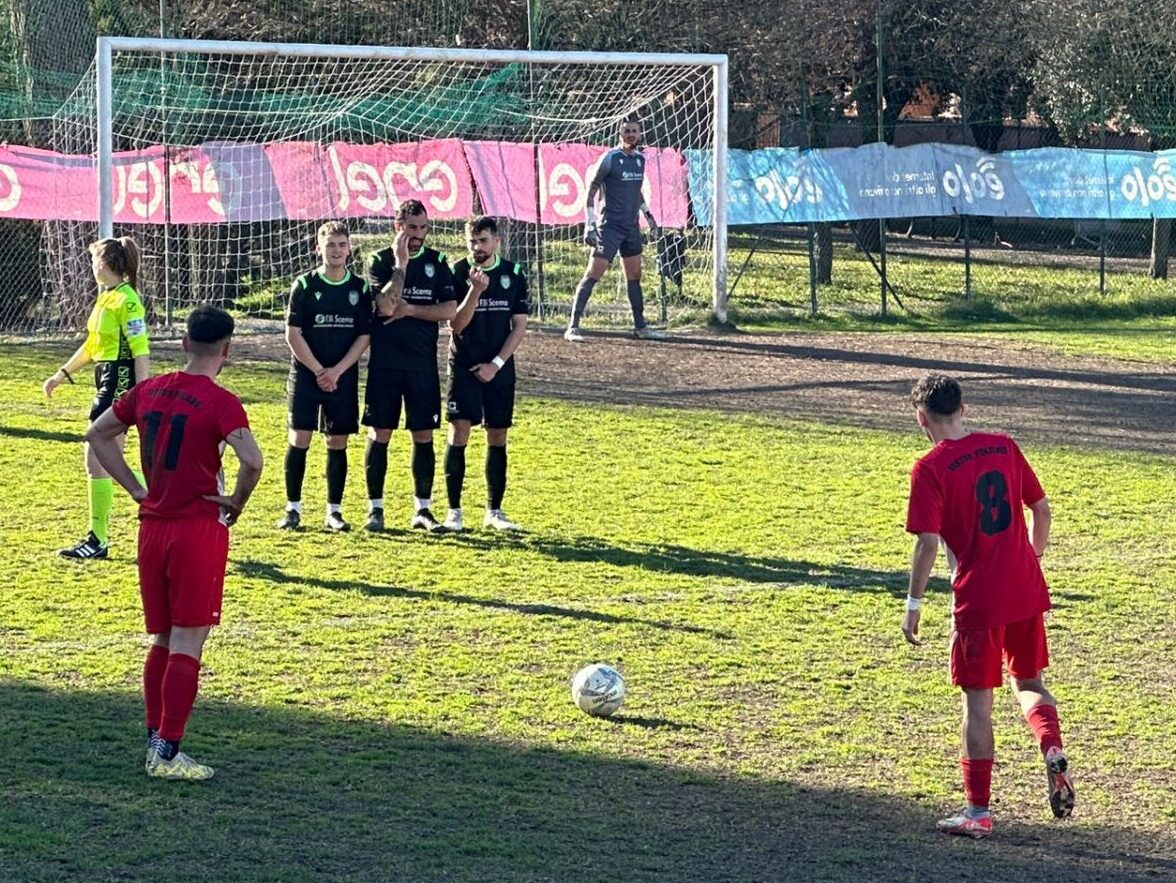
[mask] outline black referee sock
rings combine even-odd
[[[505,445],[501,446],[488,446],[485,465],[488,496],[488,508],[492,510],[500,509],[507,485],[507,450]]]
[[[444,461],[444,466],[449,508],[454,509],[461,509],[461,500],[466,470],[466,447],[449,444],[446,450]]]
[[[414,482],[415,496],[419,499],[426,500],[431,498],[435,471],[435,453],[432,440],[425,442],[414,442],[411,465]]]
[[[644,316],[644,306],[642,289],[640,280],[629,280],[627,283],[627,293],[631,306],[634,318],[635,327],[639,329],[645,327],[646,323]]]
[[[369,500],[379,500],[383,499],[386,476],[389,443],[378,441],[369,437],[365,455],[365,475]]]
[[[285,478],[287,501],[296,503],[301,501],[303,483],[304,479],[308,449],[300,448],[290,445],[287,450],[285,461]]]
[[[570,323],[571,327],[578,327],[581,319],[586,309],[587,304],[597,280],[585,275],[581,280],[576,288],[572,313]]]
[[[328,449],[327,454],[326,480],[327,486],[327,502],[332,505],[338,505],[342,503],[348,468],[347,449]]]

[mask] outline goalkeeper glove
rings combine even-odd
[[[585,223],[584,240],[585,244],[592,248],[596,248],[599,244],[599,231],[595,221],[589,221]]]

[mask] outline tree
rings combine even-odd
[[[1154,149],[1176,145],[1176,29],[1160,25],[1155,4],[1146,0],[1122,0],[1110,4],[1096,0],[1073,0],[1066,16],[1057,15],[1056,6],[1048,0],[1026,0],[1032,23],[1032,33],[1039,45],[1035,80],[1038,107],[1070,143],[1082,143],[1107,126],[1120,131],[1136,130],[1150,133]],[[1154,219],[1150,273],[1153,278],[1167,278],[1171,238],[1171,221]]]

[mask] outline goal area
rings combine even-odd
[[[101,38],[91,71],[53,120],[53,144],[58,153],[97,163],[96,209],[74,206],[45,225],[46,267],[64,324],[93,298],[83,246],[96,235],[134,235],[144,252],[141,285],[154,321],[170,324],[195,302],[213,302],[247,316],[280,316],[292,278],[315,265],[314,231],[325,220],[346,220],[353,233],[357,271],[369,253],[391,243],[395,211],[407,198],[423,201],[431,217],[430,245],[456,257],[465,254],[464,222],[478,213],[499,219],[504,255],[528,270],[536,316],[550,322],[564,321],[588,254],[582,240],[585,201],[592,167],[617,140],[620,122],[633,119],[643,126],[647,200],[659,225],[658,237],[645,236],[644,287],[649,318],[715,314],[725,320],[726,208],[716,183],[726,181],[727,67],[726,56],[373,47]],[[594,294],[589,322],[625,324],[629,308],[617,260]]]

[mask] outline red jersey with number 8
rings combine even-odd
[[[957,562],[953,580],[955,626],[959,628],[989,628],[1024,620],[1050,609],[1048,590],[1028,534],[1024,510],[1046,496],[1033,470],[1012,438],[1003,434],[972,433],[961,439],[942,441],[916,462],[911,474],[911,487],[906,526],[908,533],[938,533]]]
[[[219,518],[219,506],[203,497],[223,493],[222,458],[225,440],[233,431],[250,426],[245,411],[238,398],[206,376],[190,374],[181,371],[158,376],[135,386],[114,405],[114,413],[121,423],[137,426],[140,442],[140,458],[149,494],[140,506],[140,518],[175,519],[204,516]]]

